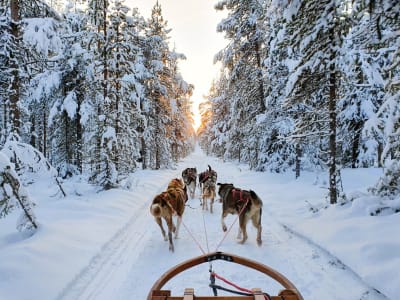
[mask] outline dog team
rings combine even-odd
[[[262,229],[261,222],[262,208],[263,202],[253,190],[243,190],[235,187],[230,183],[217,183],[217,172],[208,165],[208,169],[197,175],[197,168],[187,168],[182,171],[182,179],[176,178],[172,179],[168,185],[166,191],[155,196],[150,207],[150,211],[159,227],[165,240],[169,242],[169,250],[174,252],[174,246],[172,236],[174,234],[175,239],[178,238],[179,230],[182,220],[182,216],[184,212],[186,203],[190,197],[192,200],[195,196],[195,192],[198,178],[198,184],[201,194],[201,205],[203,210],[208,210],[208,201],[209,205],[210,213],[213,213],[213,206],[216,195],[216,187],[218,184],[218,194],[222,203],[222,213],[221,220],[223,232],[227,232],[227,228],[224,221],[225,217],[229,214],[234,214],[238,215],[239,225],[238,239],[241,239],[240,244],[245,243],[248,237],[246,227],[247,223],[251,220],[253,225],[257,230],[257,244],[262,245],[261,233]],[[163,228],[162,218],[167,225],[168,233]],[[176,216],[176,227],[173,220],[173,216]]]

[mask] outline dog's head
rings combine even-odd
[[[179,188],[183,189],[185,187],[184,183],[181,179],[177,178],[173,178],[175,179],[172,179],[168,185],[168,188]]]
[[[220,197],[220,202],[224,201],[224,199],[228,193],[228,192],[234,188],[234,185],[230,183],[217,183],[218,187],[218,194]]]

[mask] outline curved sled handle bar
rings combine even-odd
[[[159,290],[172,278],[178,274],[188,269],[200,264],[217,260],[223,260],[236,263],[240,265],[246,266],[253,269],[265,274],[279,283],[286,289],[293,291],[297,296],[299,300],[304,300],[300,293],[297,289],[292,282],[291,282],[284,276],[277,271],[265,265],[252,260],[231,254],[220,252],[215,252],[196,257],[188,260],[182,263],[177,265],[166,272],[155,282],[148,295],[147,300],[151,300],[153,291]]]

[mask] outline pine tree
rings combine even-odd
[[[150,105],[147,116],[148,124],[144,134],[146,138],[146,148],[154,150],[151,152],[147,152],[149,165],[153,169],[161,169],[162,162],[168,164],[171,160],[171,154],[168,143],[168,127],[171,122],[170,115],[171,109],[168,97],[168,87],[171,83],[168,74],[168,64],[170,60],[170,51],[167,43],[169,30],[167,24],[162,15],[162,10],[160,5],[157,1],[152,10],[151,19],[149,20],[146,34],[147,38],[145,53],[146,61],[146,66],[150,73],[150,77],[148,81],[147,96],[150,100]]]
[[[284,106],[286,98],[285,91],[285,87],[289,74],[290,68],[289,51],[284,42],[286,30],[287,21],[284,14],[285,10],[288,6],[288,1],[272,1],[265,4],[263,20],[265,35],[266,55],[264,60],[266,72],[265,76],[266,90],[266,105],[267,109],[263,115],[259,117],[259,130],[262,132],[260,140],[260,153],[256,168],[258,170],[268,170],[274,172],[279,172],[284,171],[294,165],[296,160],[300,162],[300,158],[295,149],[296,147],[300,152],[302,143],[297,139],[291,139],[294,128],[293,112],[291,106]]]
[[[379,53],[383,56],[385,63],[384,72],[383,76],[385,80],[385,94],[381,105],[376,115],[380,121],[379,126],[371,127],[382,136],[384,141],[382,155],[382,162],[385,167],[384,175],[373,189],[374,192],[383,196],[394,197],[400,193],[399,184],[400,164],[398,163],[400,159],[400,75],[400,22],[399,18],[400,4],[398,1],[388,0],[381,3],[372,3],[377,5],[369,8],[374,12],[377,35],[375,46],[379,47]]]
[[[262,32],[260,23],[263,10],[259,1],[250,0],[246,1],[230,0],[218,2],[215,8],[218,10],[228,9],[228,17],[220,22],[216,30],[225,33],[225,37],[229,40],[228,46],[216,55],[216,60],[221,61],[223,66],[227,71],[229,83],[228,87],[232,92],[232,96],[229,100],[232,108],[231,115],[232,118],[225,156],[229,158],[237,159],[242,161],[249,162],[254,165],[258,158],[259,143],[260,135],[258,132],[256,124],[256,116],[265,111],[265,97],[262,58],[264,57],[262,40]],[[247,140],[245,136],[253,138]]]
[[[303,101],[307,110],[305,114],[298,113],[296,135],[307,136],[314,136],[325,140],[321,143],[316,143],[323,146],[328,145],[325,151],[329,154],[324,158],[329,170],[329,186],[330,204],[337,203],[338,193],[337,178],[338,174],[337,163],[337,111],[338,69],[337,64],[339,53],[343,38],[343,22],[339,23],[341,15],[341,8],[335,0],[317,2],[311,1],[299,2],[295,1],[291,3],[291,9],[296,11],[287,28],[289,33],[287,37],[293,52],[292,57],[298,61],[296,68],[290,75],[287,87],[287,93],[290,103],[301,108]]]

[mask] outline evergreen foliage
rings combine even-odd
[[[61,16],[54,10],[62,8],[60,1],[54,1],[54,8],[42,1],[20,1],[18,15],[21,21],[17,23],[12,21],[10,1],[0,1],[0,61],[2,65],[0,72],[0,95],[1,105],[0,146],[4,146],[8,137],[15,133],[19,134],[22,142],[29,143],[42,153],[64,178],[76,174],[83,174],[104,188],[115,187],[124,178],[139,167],[152,169],[170,166],[193,150],[194,138],[189,100],[193,87],[184,81],[179,72],[178,65],[183,56],[170,48],[168,41],[169,30],[162,16],[161,6],[156,2],[152,19],[145,20],[136,9],[130,10],[123,0],[89,0],[86,7],[79,8],[75,5],[68,5]],[[19,108],[20,124],[16,129],[14,108]],[[14,24],[18,25],[18,36],[12,34]],[[12,76],[17,70],[18,77]]]
[[[216,54],[216,60],[223,62],[221,72],[210,90],[207,103],[202,105],[202,116],[203,124],[199,132],[199,140],[203,149],[222,158],[247,162],[253,169],[277,172],[294,169],[299,177],[301,169],[330,170],[330,203],[335,203],[340,196],[340,167],[368,167],[385,165],[390,171],[383,177],[388,179],[398,164],[392,165],[388,162],[399,160],[399,66],[399,10],[399,2],[392,0],[361,0],[357,1],[335,0],[318,1],[284,0],[245,1],[223,0],[214,5],[217,10],[227,10],[227,17],[218,25],[217,30],[224,33],[229,45]],[[392,193],[397,194],[397,189],[388,188]],[[263,93],[255,93],[257,85]],[[381,185],[392,180],[382,180]]]

